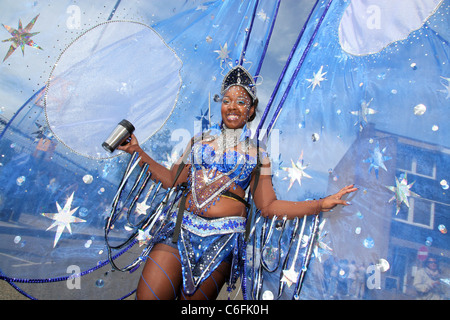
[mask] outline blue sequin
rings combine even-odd
[[[251,174],[257,163],[257,158],[249,155],[250,154],[243,154],[233,150],[229,150],[225,152],[220,159],[217,159],[215,149],[208,144],[196,143],[192,149],[191,156],[191,164],[198,170],[202,169],[214,174],[209,178],[214,178],[216,171],[226,174],[232,179],[238,177],[235,183],[244,190],[248,187],[251,179]],[[264,157],[268,155],[265,152],[261,154]]]

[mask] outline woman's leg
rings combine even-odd
[[[152,250],[149,255],[146,262],[139,281],[136,293],[136,298],[139,300],[173,300],[178,296],[179,290],[182,283],[181,266],[178,250],[164,244],[157,244]]]

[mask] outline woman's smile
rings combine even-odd
[[[228,128],[233,129],[241,128],[245,125],[249,118],[254,112],[254,108],[251,104],[251,99],[248,93],[242,87],[238,86],[231,86],[223,97],[221,111],[222,115],[222,119],[224,123]]]

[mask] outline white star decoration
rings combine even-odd
[[[53,247],[55,247],[59,240],[65,228],[72,234],[70,223],[75,223],[86,222],[85,220],[72,216],[77,211],[78,207],[74,209],[70,209],[73,201],[74,194],[73,192],[62,209],[57,201],[56,204],[58,213],[41,213],[41,215],[50,219],[54,220],[53,224],[45,230],[47,231],[56,226],[57,228]]]
[[[258,18],[262,21],[264,22],[268,20],[268,16],[267,15],[262,8],[257,14]]]
[[[316,258],[321,262],[321,258],[323,254],[330,254],[334,250],[326,243],[325,243],[328,232],[323,230],[326,222],[325,218],[320,224],[317,232],[315,236],[315,240],[313,244],[313,253]],[[309,236],[303,236],[307,238],[303,241],[306,243],[310,242],[309,241]]]
[[[138,215],[138,216],[142,215],[146,215],[147,214],[147,210],[151,207],[150,206],[146,204],[146,202],[148,198],[148,195],[142,202],[138,203],[137,203],[135,211]]]
[[[145,230],[139,229],[138,231],[138,235],[136,239],[139,241],[139,247],[141,247],[143,245],[145,245],[151,240],[152,236],[150,233],[150,228],[148,228]]]
[[[299,236],[296,249],[294,257],[292,261],[291,266],[289,269],[285,269],[281,271],[283,275],[280,281],[285,283],[290,287],[293,283],[297,283],[299,276],[299,272],[296,271],[295,268],[299,254],[300,248],[306,246],[306,243],[304,243],[304,237],[301,238],[301,240]]]
[[[400,181],[395,177],[396,182],[396,186],[387,186],[385,187],[392,191],[396,194],[388,201],[391,202],[396,199],[396,216],[400,210],[401,204],[404,202],[409,209],[409,202],[408,197],[412,196],[419,197],[421,197],[419,195],[411,191],[410,190],[413,185],[415,182],[408,184],[407,178],[407,174],[405,173],[406,174],[400,176]]]
[[[298,182],[301,187],[301,181],[303,177],[308,178],[313,178],[303,171],[308,167],[308,165],[304,166],[303,163],[303,150],[302,152],[299,159],[300,160],[295,163],[294,163],[291,158],[291,168],[285,167],[280,168],[288,173],[288,177],[287,177],[282,180],[287,180],[289,177],[290,181],[290,184],[288,188],[288,192],[296,181]]]
[[[290,269],[284,270],[282,271],[283,275],[281,281],[285,283],[290,287],[293,283],[297,283],[299,275],[299,272],[295,271],[295,263],[293,263]]]
[[[306,248],[309,242],[310,235],[303,235],[302,239],[299,240],[293,261],[291,267],[288,269],[282,270],[283,275],[280,281],[286,283],[289,287],[293,284],[298,282],[300,272],[295,271],[295,267],[296,263],[299,253],[299,248]],[[325,218],[320,224],[317,232],[314,236],[315,238],[313,244],[313,255],[321,262],[322,254],[332,254],[333,249],[325,243],[326,237],[329,233],[323,229],[326,222]]]
[[[378,178],[379,168],[381,168],[387,172],[387,169],[384,163],[384,162],[393,158],[384,155],[386,151],[387,146],[381,150],[380,151],[379,143],[377,143],[377,145],[371,153],[371,157],[367,159],[363,160],[363,162],[368,163],[370,163],[369,169],[369,173],[374,169],[376,176],[377,180]]]
[[[360,126],[360,131],[364,130],[363,129],[363,125],[368,123],[367,116],[368,115],[372,115],[376,113],[377,113],[377,111],[371,108],[369,108],[370,103],[374,100],[372,98],[368,103],[364,100],[363,100],[360,105],[360,110],[356,111],[351,111],[350,113],[359,117],[357,122],[355,122],[355,127],[358,123]]]
[[[216,50],[213,52],[216,52],[219,56],[216,58],[221,60],[221,67],[223,62],[226,62],[227,59],[229,59],[229,55],[228,54],[229,52],[227,43],[225,43],[223,47],[221,46],[220,45],[220,50]]]
[[[137,203],[135,211],[138,215],[138,216],[147,214],[147,210],[152,206],[148,205],[147,206],[147,202],[149,197],[152,192],[155,185],[152,185],[147,192],[142,202],[138,203]]]
[[[312,86],[312,91],[314,91],[314,90],[317,85],[320,87],[320,83],[325,80],[327,80],[328,79],[322,77],[328,72],[322,73],[323,67],[322,65],[317,73],[313,73],[313,78],[311,79],[305,79],[309,82],[311,82],[311,83],[308,87],[308,88]]]

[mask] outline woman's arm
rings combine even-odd
[[[140,146],[136,137],[132,135],[129,140],[127,144],[123,146],[119,146],[118,149],[126,152],[132,155],[134,152],[138,152],[141,159],[139,165],[143,167],[144,163],[149,165],[149,170],[152,174],[151,179],[158,182],[162,183],[163,188],[169,188],[173,186],[175,177],[184,155],[169,169],[158,163],[145,153]],[[189,173],[187,167],[185,167],[178,178],[175,184],[176,185],[186,181]],[[190,151],[190,146],[185,150],[185,153]]]
[[[343,188],[337,193],[320,200],[302,201],[294,201],[278,200],[272,185],[272,180],[270,164],[267,160],[261,167],[261,174],[253,197],[256,207],[261,211],[261,215],[270,217],[277,216],[287,216],[288,219],[292,219],[296,217],[302,217],[308,215],[318,214],[322,211],[328,211],[332,209],[337,205],[348,205],[347,201],[340,199],[345,195],[353,192],[357,190],[352,184]],[[253,190],[254,178],[253,176],[250,186],[251,190]]]

